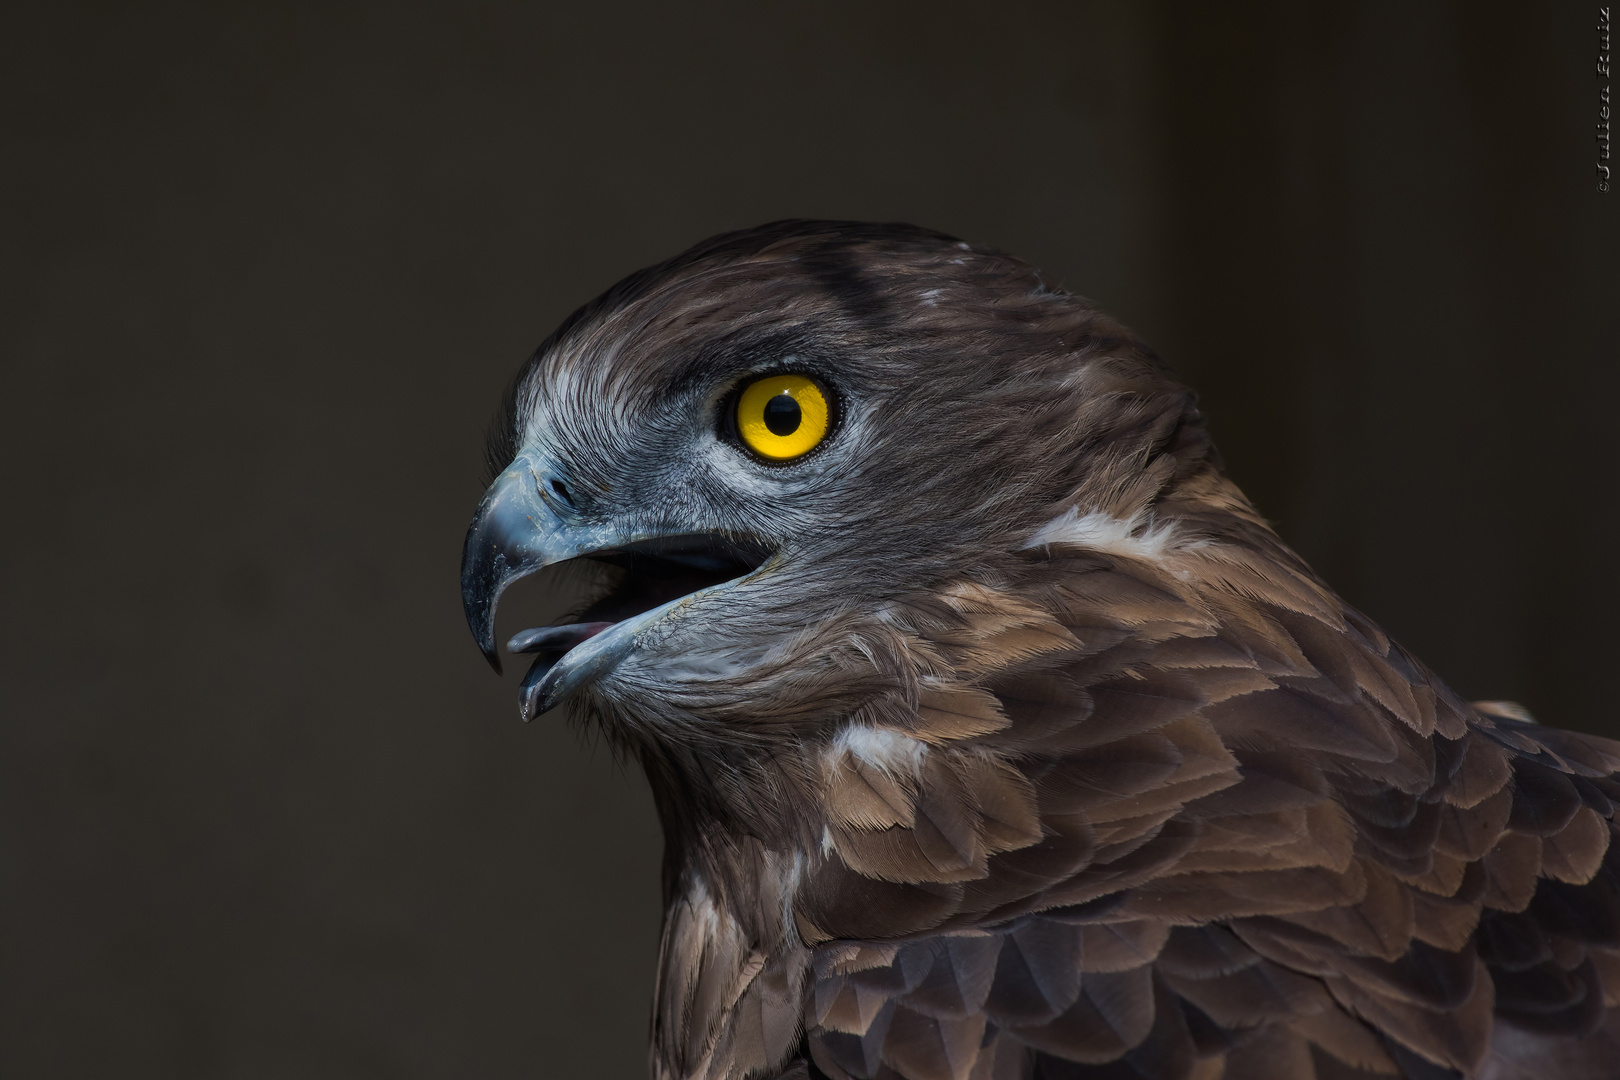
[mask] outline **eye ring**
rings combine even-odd
[[[832,425],[832,411],[828,395],[816,380],[801,374],[778,374],[757,379],[744,387],[736,399],[735,420],[737,436],[746,447],[769,462],[784,463],[802,457],[824,441]]]

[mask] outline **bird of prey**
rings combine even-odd
[[[1439,1080],[1620,1078],[1620,844],[1613,843],[1620,743],[1540,726],[1511,703],[1469,703],[1322,582],[1224,474],[1193,396],[1130,331],[1016,258],[913,226],[789,220],[714,238],[624,280],[568,318],[520,372],[490,441],[494,476],[465,541],[462,582],[468,622],[492,664],[496,599],[518,577],[565,562],[597,590],[566,622],[517,634],[510,650],[538,655],[520,691],[526,719],[566,702],[646,770],[666,838],[663,927],[651,1027],[651,1073],[660,1080],[1015,1080]]]

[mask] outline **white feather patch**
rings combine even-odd
[[[920,774],[928,749],[926,744],[892,728],[850,724],[839,731],[830,743],[826,752],[829,763],[834,764],[846,753],[891,776],[917,778]]]
[[[700,934],[707,939],[714,939],[721,931],[721,914],[710,894],[705,881],[695,874],[691,878],[684,899],[691,913],[691,917]]]
[[[1082,514],[1078,507],[1070,507],[1035,531],[1024,544],[1025,548],[1054,544],[1072,544],[1102,551],[1156,561],[1185,545],[1179,543],[1172,523],[1155,524],[1150,515],[1138,514],[1126,519],[1115,518],[1100,510],[1093,510]]]

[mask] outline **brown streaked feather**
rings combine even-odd
[[[1319,980],[1293,972],[1274,962],[1255,957],[1252,963],[1238,970],[1203,978],[1190,978],[1163,972],[1165,983],[1180,997],[1196,1006],[1207,1016],[1222,1026],[1231,1029],[1245,1029],[1314,1014],[1332,1007],[1327,992]]]
[[[1490,795],[1466,807],[1447,802],[1440,813],[1440,827],[1434,843],[1437,851],[1470,863],[1475,862],[1491,851],[1501,837],[1511,816],[1514,794],[1505,785]]]
[[[1305,1038],[1288,1026],[1277,1025],[1263,1029],[1225,1056],[1222,1080],[1272,1080],[1279,1077],[1314,1078],[1311,1047]]]
[[[1601,866],[1610,841],[1610,825],[1588,807],[1582,806],[1562,829],[1544,839],[1542,850],[1542,871],[1545,876],[1570,885],[1584,885],[1596,875]]]
[[[1486,875],[1487,885],[1483,900],[1487,907],[1512,912],[1523,911],[1529,904],[1537,890],[1541,865],[1542,842],[1540,837],[1509,832],[1505,834],[1482,860]]]
[[[1048,1023],[1071,1006],[1081,990],[1081,941],[1073,928],[1046,919],[1032,918],[1003,936],[989,995],[984,1004],[985,1012],[1002,1027],[1038,1026]]]
[[[1443,899],[1423,890],[1412,893],[1413,909],[1413,937],[1438,948],[1454,951],[1464,948],[1474,933],[1483,909],[1478,896],[1469,896],[1464,885],[1460,885],[1456,895]],[[1479,892],[1483,893],[1483,876],[1475,863],[1470,865],[1463,878],[1465,885],[1472,879],[1480,882]]]
[[[1324,1052],[1343,1065],[1353,1069],[1385,1076],[1398,1075],[1398,1067],[1384,1044],[1368,1025],[1340,1009],[1329,1007],[1289,1021],[1289,1029],[1318,1051]],[[1312,1060],[1321,1076],[1320,1055],[1314,1055]]]
[[[1287,921],[1328,937],[1359,954],[1392,962],[1406,955],[1412,949],[1415,924],[1412,891],[1376,864],[1363,864],[1368,887],[1362,899],[1352,905],[1297,912],[1284,916]]]
[[[992,985],[1002,943],[1002,936],[997,934],[943,936],[906,947],[925,952],[931,961],[927,975],[901,999],[913,1011],[945,1018],[957,1018],[982,1012]]]
[[[1502,749],[1487,739],[1473,738],[1462,743],[1466,749],[1459,766],[1449,785],[1443,785],[1440,792],[1450,804],[1461,809],[1471,809],[1481,802],[1505,790],[1512,775],[1511,761]]]
[[[1002,710],[1001,704],[992,693],[971,687],[940,688],[925,685],[920,689],[916,714],[917,722],[911,733],[917,738],[928,743],[942,743],[989,734],[1006,728],[1011,723]]]
[[[1169,938],[1171,928],[1166,923],[1144,920],[1080,924],[1080,942],[1081,968],[1082,972],[1116,972],[1152,964]]]
[[[1155,1010],[1152,971],[1146,966],[1115,973],[1088,973],[1073,1004],[1060,1015],[1036,1026],[1008,1025],[1011,1034],[1034,1049],[1072,1062],[1096,1064],[1114,1061],[1142,1044],[1153,1029]]]
[[[1471,994],[1457,1006],[1443,1009],[1412,1008],[1411,1003],[1372,992],[1352,979],[1330,976],[1324,980],[1335,998],[1349,1011],[1419,1057],[1435,1065],[1474,1073],[1489,1053],[1494,996],[1493,983],[1481,969],[1471,983]]]

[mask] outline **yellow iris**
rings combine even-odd
[[[829,406],[823,391],[813,380],[804,375],[774,375],[757,380],[746,387],[740,396],[737,407],[737,423],[740,436],[749,448],[767,459],[785,461],[801,456],[817,446],[825,437],[829,426]]]

